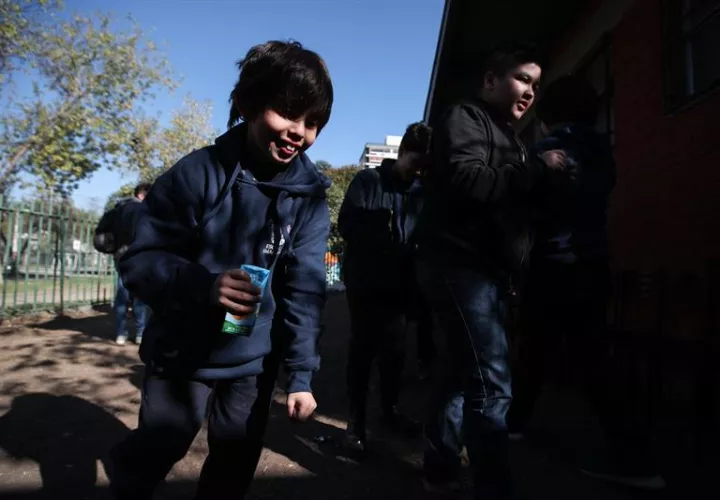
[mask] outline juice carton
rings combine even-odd
[[[260,310],[260,304],[258,304],[255,311],[251,314],[240,316],[226,312],[225,318],[222,329],[223,333],[235,335],[242,335],[249,336],[252,332],[258,315]],[[261,289],[261,298],[264,293],[270,274],[270,270],[259,267],[250,265],[243,265],[239,268],[246,272],[249,276],[252,283]]]

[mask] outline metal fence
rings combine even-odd
[[[112,256],[96,252],[92,242],[95,228],[98,221],[97,215],[75,209],[70,204],[40,201],[29,203],[12,203],[0,197],[0,256],[2,263],[0,309],[0,318],[44,311],[53,311],[61,313],[66,309],[86,305],[106,304],[113,301],[117,280]],[[338,248],[329,248],[325,257],[326,277],[329,287],[340,284],[342,255]]]
[[[39,201],[28,203],[8,203],[0,197],[0,247],[2,259],[2,296],[0,300],[0,316],[4,317],[27,313],[50,310],[61,312],[67,308],[112,301],[116,280],[112,257],[95,251],[92,242],[94,229],[98,221],[97,215],[77,210],[67,203]]]

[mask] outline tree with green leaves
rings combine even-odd
[[[0,0],[0,85],[6,82],[9,77],[17,70],[21,68],[35,51],[37,47],[37,42],[41,36],[42,24],[40,20],[44,14],[50,14],[60,9],[63,3],[58,0]]]
[[[325,172],[332,168],[332,165],[328,162],[324,160],[319,160],[315,162],[314,163],[316,167],[316,168],[322,172]]]
[[[22,173],[40,181],[49,191],[66,195],[76,188],[78,182],[90,176],[102,166],[119,169],[129,168],[125,156],[127,145],[132,143],[136,130],[134,122],[140,105],[154,96],[154,92],[174,86],[166,59],[137,26],[128,31],[116,30],[109,16],[100,15],[92,17],[77,16],[61,22],[48,23],[36,29],[23,57],[34,79],[31,94],[12,101],[8,110],[0,116],[0,192],[8,193]]]
[[[327,200],[330,212],[331,224],[331,231],[328,245],[334,251],[339,250],[342,245],[342,240],[340,236],[337,223],[340,209],[350,183],[361,168],[355,165],[348,165],[337,168],[328,168],[322,172],[333,182],[327,193]]]
[[[137,119],[133,125],[135,132],[126,152],[126,157],[138,174],[139,182],[152,182],[186,155],[210,144],[221,133],[212,126],[213,107],[211,101],[198,101],[187,95],[180,108],[174,111],[167,127],[161,128],[157,120],[145,118]],[[109,197],[106,208],[110,208],[120,199],[131,195],[137,183],[131,183],[123,186]]]

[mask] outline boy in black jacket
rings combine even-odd
[[[112,451],[111,484],[117,499],[150,499],[157,484],[187,452],[207,413],[209,454],[202,469],[196,499],[242,498],[250,485],[260,456],[278,364],[283,363],[288,373],[287,408],[289,418],[305,421],[317,406],[310,387],[312,374],[319,366],[317,347],[325,298],[325,255],[330,216],[325,196],[329,184],[305,154],[329,119],[334,92],[326,66],[319,56],[298,44],[273,41],[253,47],[239,64],[240,76],[231,94],[230,129],[212,145],[189,154],[158,179],[146,199],[148,214],[142,218],[136,240],[120,261],[120,271],[127,287],[154,310],[140,352],[146,368],[138,428]],[[222,331],[226,312],[241,317],[257,314],[253,330],[232,334]],[[271,271],[265,292],[252,283],[247,272],[238,269],[245,263]]]
[[[511,397],[508,350],[503,323],[511,277],[523,267],[530,249],[528,201],[530,189],[545,179],[552,170],[563,168],[563,153],[550,150],[534,160],[530,159],[512,127],[533,104],[541,73],[538,57],[525,46],[496,48],[487,59],[477,83],[479,96],[451,106],[434,130],[432,145],[433,160],[429,169],[428,196],[421,220],[418,271],[421,286],[446,338],[447,367],[426,430],[429,446],[425,456],[425,480],[430,487],[447,486],[458,478],[462,445],[467,446],[473,474],[475,498],[486,500],[511,498],[512,488],[508,460],[508,433],[505,420]]]
[[[415,312],[416,283],[415,270],[415,227],[424,201],[419,176],[427,161],[431,130],[424,123],[414,123],[408,127],[401,141],[397,160],[386,160],[376,169],[366,169],[359,172],[350,184],[341,208],[338,221],[340,232],[347,245],[344,264],[348,303],[350,312],[352,333],[349,349],[347,371],[348,394],[350,401],[350,415],[347,432],[348,445],[363,452],[366,446],[366,398],[372,365],[375,357],[379,357],[382,422],[393,430],[403,433],[419,433],[419,425],[396,413],[405,358],[405,334],[409,315]],[[432,325],[420,325],[424,328]]]

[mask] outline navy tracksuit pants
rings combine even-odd
[[[111,451],[112,469],[110,473],[111,487],[116,499],[150,500],[157,486],[171,470],[174,464],[184,458],[207,415],[209,452],[202,469],[195,499],[240,499],[244,497],[252,481],[263,447],[262,439],[267,424],[277,370],[276,366],[261,375],[233,380],[204,381],[164,377],[153,374],[145,377],[138,428]]]

